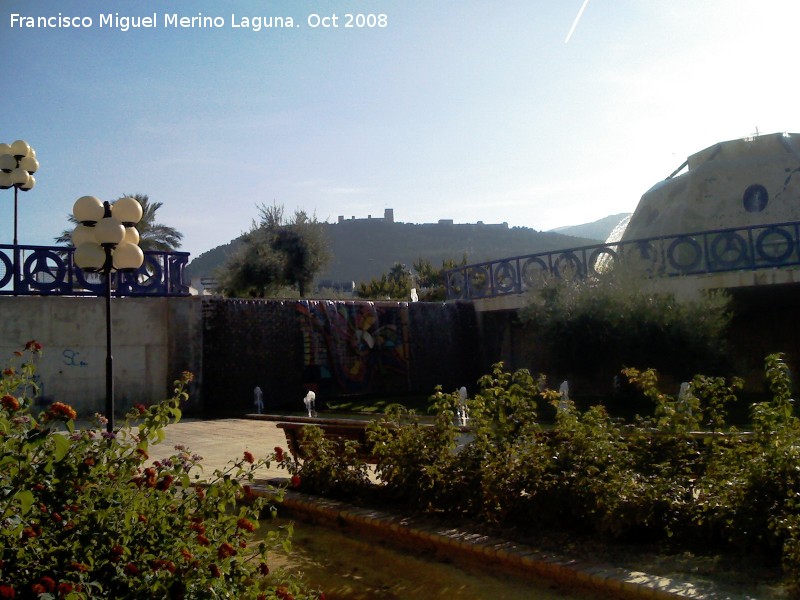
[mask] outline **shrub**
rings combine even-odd
[[[279,466],[290,473],[292,486],[302,491],[342,499],[349,499],[364,493],[369,484],[368,468],[365,462],[358,454],[358,443],[354,440],[334,440],[326,438],[320,427],[309,425],[302,428],[301,442],[306,458],[302,463],[295,460],[280,448],[275,448],[275,453]]]
[[[0,385],[0,589],[3,598],[210,598],[214,597],[257,598],[313,598],[318,594],[303,592],[296,578],[278,570],[270,574],[266,554],[286,541],[283,534],[271,530],[258,545],[251,540],[262,511],[275,512],[266,499],[254,497],[249,486],[255,471],[267,462],[247,453],[202,484],[188,473],[201,459],[180,447],[171,457],[148,464],[148,448],[164,438],[164,426],[181,418],[180,402],[188,397],[184,389],[191,377],[187,372],[175,385],[174,397],[151,407],[138,406],[126,416],[125,424],[115,433],[93,429],[75,430],[75,410],[59,401],[37,415],[32,412],[35,389],[32,379],[41,345],[29,341],[24,352],[15,353],[14,362],[1,373]]]
[[[704,551],[726,551],[782,563],[794,597],[800,598],[800,421],[795,414],[788,368],[779,354],[766,359],[766,371],[773,399],[752,406],[753,431],[744,434],[727,425],[725,409],[742,386],[742,380],[697,375],[678,397],[660,392],[655,370],[625,369],[625,374],[655,406],[652,417],[627,423],[612,419],[601,405],[582,412],[524,369],[508,373],[500,362],[480,380],[477,394],[467,402],[470,418],[468,432],[455,425],[458,393],[446,394],[438,389],[432,398],[435,414],[429,423],[402,407],[392,407],[384,418],[369,425],[369,438],[375,443],[377,487],[409,509],[451,514],[455,512],[480,521],[536,529],[556,528],[626,540],[672,540],[674,547]],[[537,421],[539,402],[551,403],[557,412],[553,429],[543,429]]]
[[[709,292],[693,298],[680,298],[671,293],[656,291],[651,280],[616,268],[611,272],[591,277],[572,279],[547,278],[531,294],[527,304],[520,312],[520,319],[529,326],[542,346],[554,372],[564,373],[587,364],[590,356],[592,366],[610,376],[625,366],[642,368],[655,367],[681,381],[704,369],[715,371],[725,364],[725,331],[730,320],[729,297],[721,292]]]

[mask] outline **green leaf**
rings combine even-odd
[[[56,434],[51,436],[55,445],[54,458],[56,462],[60,462],[68,453],[71,445],[70,441],[65,435]]]
[[[30,510],[33,504],[34,500],[34,496],[32,492],[28,490],[19,490],[14,496],[20,503],[21,510],[21,514],[27,514]]]

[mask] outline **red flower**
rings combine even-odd
[[[124,547],[116,545],[111,548],[110,553],[111,553],[110,562],[115,563],[120,561],[124,552]]]
[[[34,583],[36,584],[31,585],[31,590],[36,596],[46,593],[46,589],[43,585],[39,583]]]
[[[244,451],[243,457],[246,462],[250,464],[252,464],[256,461],[252,453],[248,451]]]
[[[20,407],[19,401],[14,397],[10,395],[5,395],[0,399],[0,403],[4,408],[13,412],[19,409]]]
[[[193,557],[192,553],[187,549],[182,549],[180,552],[183,557],[188,561],[192,561]]]
[[[4,370],[3,371],[3,375],[9,377],[15,375],[15,370],[12,368],[8,368]]]
[[[217,565],[212,563],[209,567],[210,572],[213,577],[217,578],[221,577],[221,573]]]
[[[63,582],[58,584],[58,591],[60,595],[65,596],[73,591],[73,585],[68,582]]]
[[[168,474],[157,484],[156,488],[161,491],[166,491],[170,486],[174,480],[173,476]]]
[[[293,475],[291,478],[291,486],[295,488],[299,487],[301,483],[301,479],[299,475]]]
[[[45,588],[46,592],[50,593],[54,591],[56,587],[56,583],[55,580],[48,576],[44,576],[39,579],[39,583]]]
[[[226,542],[220,545],[217,555],[220,560],[223,560],[231,556],[236,555],[237,551],[233,547],[233,546]]]
[[[253,522],[243,517],[238,519],[237,524],[237,528],[242,529],[251,533],[255,531],[256,526]]]
[[[6,584],[0,584],[0,598],[5,599],[11,599],[15,598],[16,594],[14,589],[12,585]]]
[[[199,534],[197,537],[197,541],[200,545],[205,546],[211,545],[210,544],[210,540],[203,534]]]
[[[126,575],[133,576],[138,574],[139,573],[139,569],[134,563],[130,562],[124,567],[124,572]]]
[[[275,456],[276,454],[276,460],[281,463],[284,459],[284,450],[280,447],[278,446],[274,448]]]
[[[266,563],[262,562],[259,566],[259,570],[260,574],[265,576],[269,574],[270,573],[270,569]]]
[[[144,404],[138,403],[134,405],[134,409],[136,409],[140,415],[141,415],[147,412],[147,408]]]
[[[80,572],[87,572],[89,568],[86,564],[76,562],[72,562],[70,566],[72,570],[74,570]]]
[[[142,448],[137,448],[136,453],[139,454],[142,460],[147,460],[149,457],[147,451]]]
[[[25,347],[26,350],[36,352],[40,352],[42,349],[42,344],[34,340],[29,340],[31,341],[26,342]]]
[[[198,532],[199,534],[203,534],[207,531],[206,530],[205,526],[201,523],[194,523],[188,527],[190,530]]]

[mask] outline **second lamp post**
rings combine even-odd
[[[92,196],[83,196],[76,201],[73,208],[73,216],[79,224],[72,233],[72,240],[75,247],[74,258],[75,265],[85,272],[101,272],[104,276],[104,292],[106,308],[106,401],[105,414],[107,421],[107,431],[112,432],[114,428],[114,401],[111,308],[111,274],[115,271],[123,273],[137,271],[144,262],[144,254],[138,245],[139,235],[134,225],[142,218],[142,207],[135,198],[122,198],[113,203],[103,202]]]

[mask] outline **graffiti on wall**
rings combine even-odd
[[[68,348],[63,350],[62,355],[63,359],[63,363],[65,366],[76,367],[85,367],[88,363],[83,360],[79,358],[80,352],[70,348]]]
[[[409,316],[407,303],[376,304],[368,301],[349,302],[314,300],[306,300],[296,303],[303,340],[304,365],[317,381],[309,382],[319,384],[333,384],[343,393],[366,393],[378,390],[377,385],[407,390],[409,383]]]

